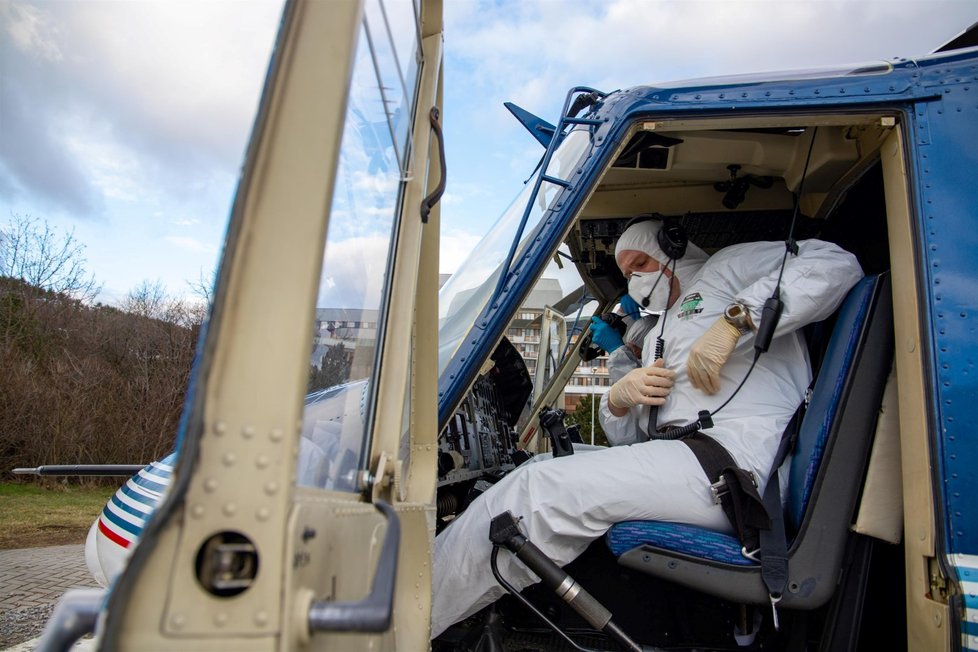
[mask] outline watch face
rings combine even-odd
[[[725,309],[724,316],[727,322],[734,326],[744,334],[750,330],[749,324],[744,306],[740,304],[731,304]]]

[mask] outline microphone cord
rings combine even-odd
[[[669,294],[666,302],[666,306],[660,317],[660,331],[656,339],[654,351],[653,362],[663,357],[664,349],[664,331],[666,319],[668,312],[672,289],[671,284],[675,275],[676,259],[669,259],[669,261],[660,274],[660,280],[664,274],[667,268],[671,265],[669,285]],[[649,416],[647,428],[649,438],[655,438],[657,431],[657,422],[659,406],[655,405],[649,405]],[[650,292],[645,302],[647,302],[652,293]],[[654,292],[655,286],[652,287]]]
[[[817,134],[818,126],[813,128],[798,191],[795,195],[794,207],[776,284],[771,296],[765,303],[762,313],[762,318],[755,334],[755,355],[748,370],[734,391],[719,407],[712,411],[701,410],[696,420],[656,438],[677,439],[702,429],[713,427],[712,418],[731,402],[743,387],[754,369],[761,354],[768,350],[783,309],[783,303],[780,299],[780,289],[787,258],[789,253],[797,255],[798,247],[794,237],[795,226],[800,209],[800,202]],[[650,416],[650,438],[655,431],[651,430],[653,414],[657,415],[657,406],[653,406]]]

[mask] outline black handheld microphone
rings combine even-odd
[[[783,310],[784,304],[780,299],[776,290],[775,295],[766,300],[762,312],[761,321],[756,332],[754,346],[757,356],[761,353],[767,352],[772,340]]]
[[[649,439],[655,438],[657,434],[657,421],[659,406],[655,405],[649,405],[649,417],[647,429]],[[653,361],[663,358],[664,348],[664,339],[660,336],[657,337],[654,352]]]

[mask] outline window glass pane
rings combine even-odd
[[[402,170],[406,170],[407,148],[410,138],[410,120],[419,70],[419,51],[415,9],[411,0],[367,0],[364,9],[364,20],[367,45],[373,56],[374,72],[382,98],[382,107],[393,144],[394,154]]]
[[[593,386],[594,372],[576,355],[571,356],[571,350],[577,340],[585,331],[598,305],[586,292],[580,275],[575,267],[566,265],[562,269],[551,262],[538,280],[513,319],[510,330],[517,330],[522,336],[509,339],[523,359],[533,387],[528,406],[535,402],[557,371],[566,363],[578,368],[566,387],[567,400],[575,400],[582,391],[576,388],[585,387],[584,394]],[[529,411],[526,410],[517,425],[517,431],[522,430]],[[567,409],[562,402],[554,407]],[[514,324],[520,324],[523,328],[513,329]],[[566,246],[562,245],[561,250],[567,252]]]
[[[439,294],[439,373],[443,372],[462,341],[489,300],[494,290],[511,244],[516,235],[534,184],[527,184],[491,230],[485,235],[472,253],[444,285]],[[552,158],[547,170],[549,176],[565,179],[570,178],[578,163],[591,147],[589,132],[582,129],[569,133]],[[542,215],[559,194],[560,187],[544,181],[529,213],[517,253],[530,241]]]
[[[388,259],[398,211],[401,171],[390,127],[385,96],[378,84],[377,66],[363,27],[356,57],[325,250],[310,361],[309,390],[304,411],[298,468],[298,482],[302,485],[356,492],[357,476],[366,450],[372,380],[376,370],[378,331],[388,273]],[[403,99],[398,106],[407,107]]]

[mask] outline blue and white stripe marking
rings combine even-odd
[[[113,496],[102,511],[98,523],[99,532],[115,544],[123,548],[128,548],[138,540],[148,519],[169,486],[176,453],[172,453],[159,462],[153,462],[128,480]]]
[[[962,592],[965,609],[961,622],[962,650],[968,650],[978,652],[978,555],[953,554],[948,556],[950,562],[955,568]]]

